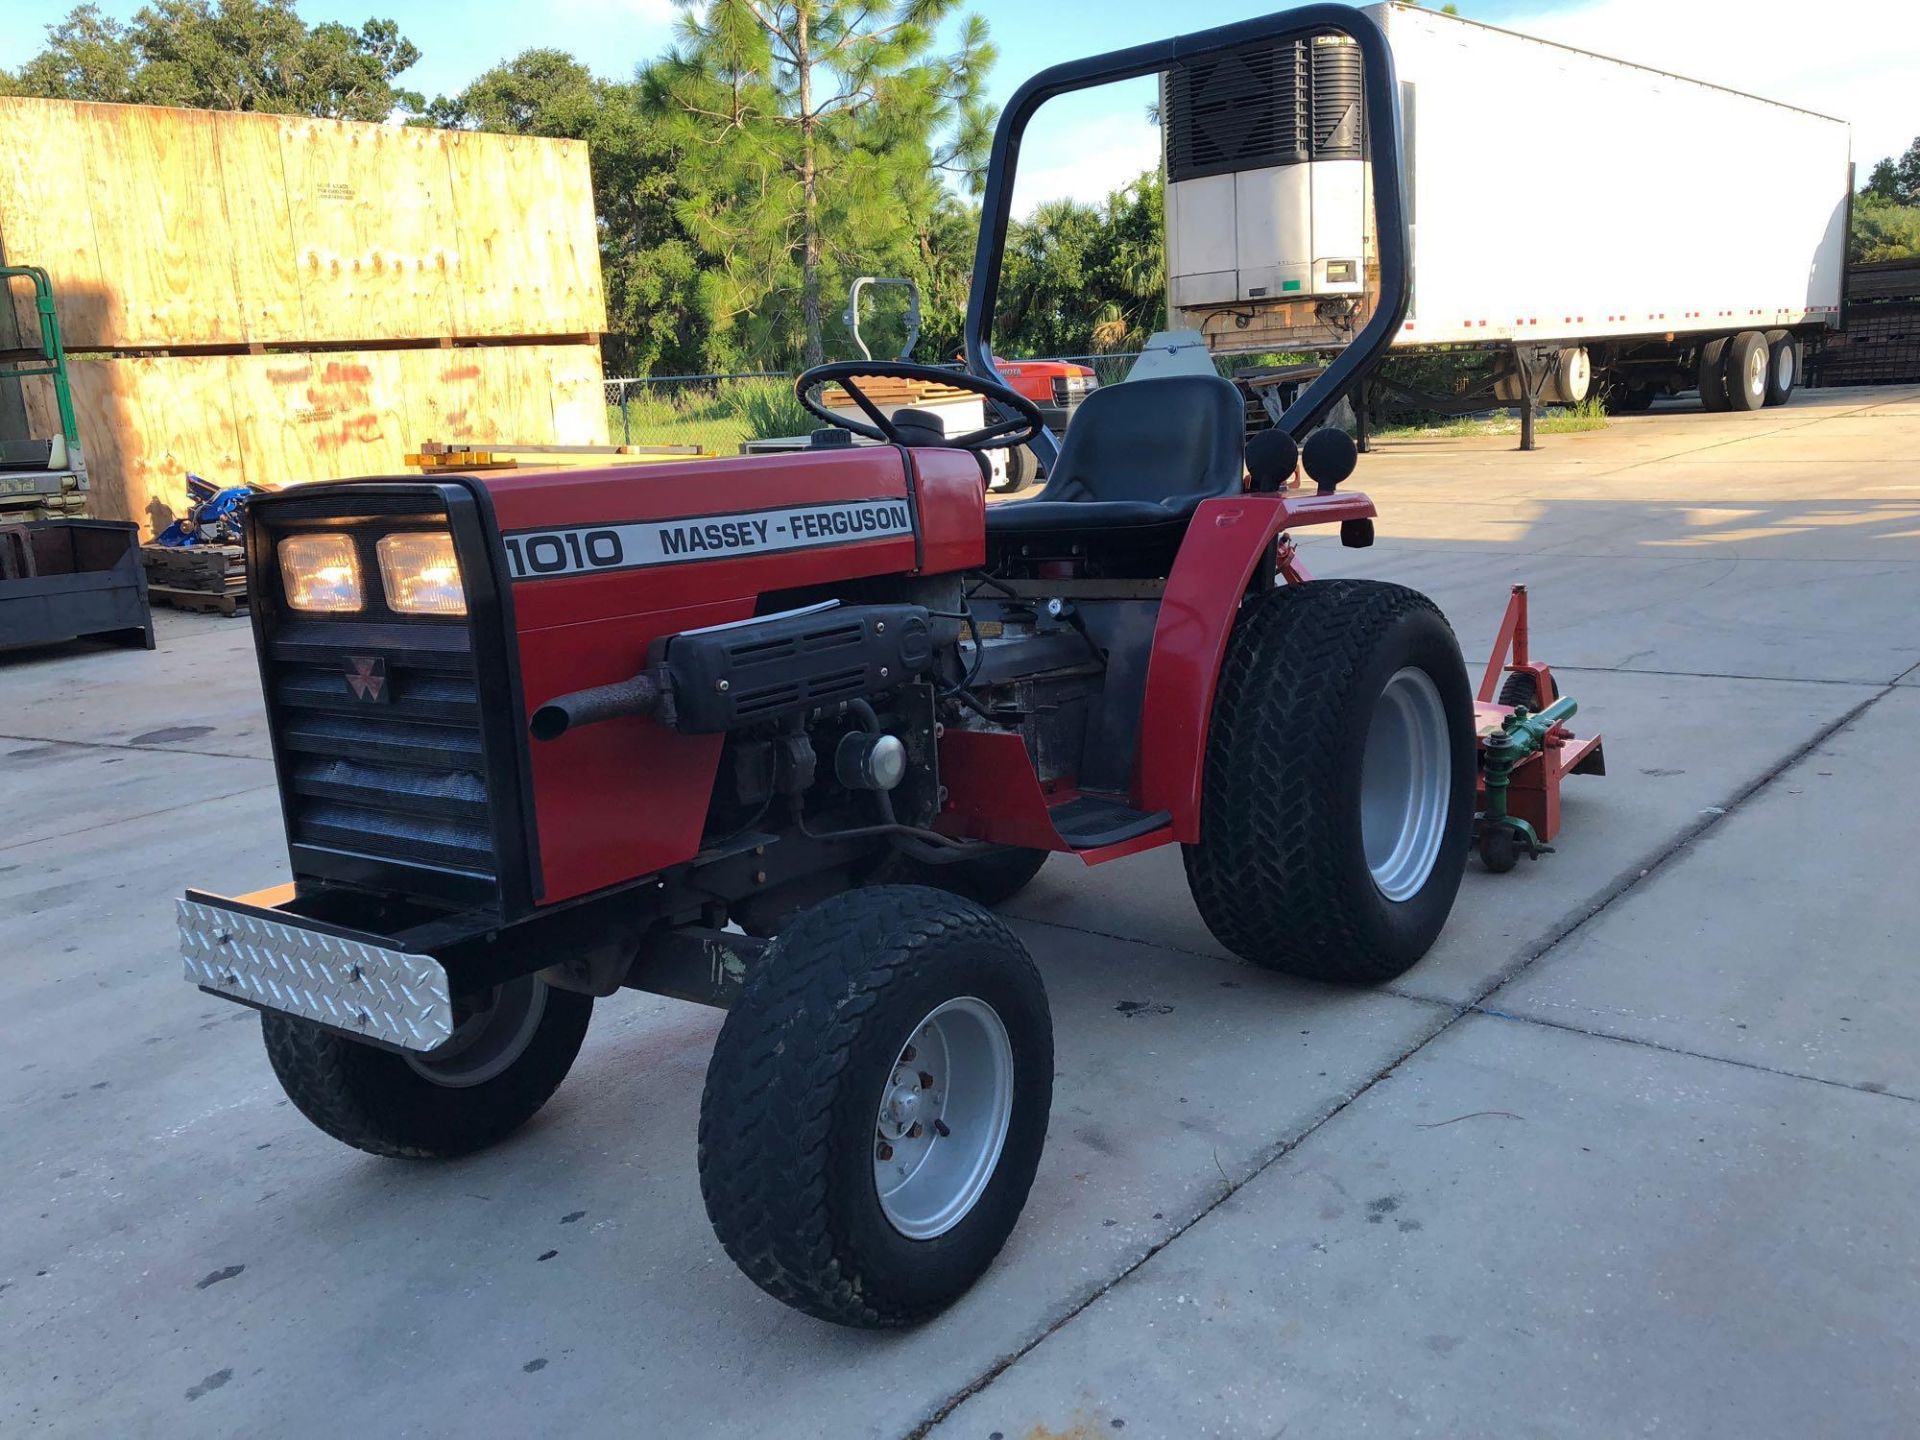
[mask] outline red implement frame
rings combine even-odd
[[[1604,774],[1604,756],[1598,734],[1580,740],[1566,726],[1555,726],[1542,751],[1521,761],[1513,770],[1508,795],[1508,812],[1531,825],[1541,842],[1549,845],[1560,828],[1560,784],[1569,773]],[[1524,585],[1515,585],[1476,695],[1476,732],[1482,738],[1498,730],[1513,708],[1495,701],[1504,675],[1524,673],[1534,676],[1538,709],[1561,698],[1549,665],[1529,658],[1528,592]],[[1484,804],[1484,784],[1480,785],[1479,799]]]

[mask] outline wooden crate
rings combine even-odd
[[[291,117],[0,97],[0,248],[13,264],[40,264],[52,274],[66,346],[73,351],[584,335],[603,332],[606,320],[585,143]]]
[[[185,475],[189,470],[221,486],[256,483],[273,486],[370,474],[405,474],[405,455],[430,439],[597,446],[608,441],[598,346],[570,344],[224,355],[76,359],[69,366],[91,483],[91,512],[98,517],[136,520],[151,534],[169,524],[185,505]],[[30,423],[48,425],[52,416],[51,386],[38,378],[24,382]]]

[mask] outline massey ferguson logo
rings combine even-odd
[[[355,699],[365,703],[387,703],[391,700],[387,682],[387,671],[385,657],[369,656],[348,656],[345,660],[345,672],[348,689]]]

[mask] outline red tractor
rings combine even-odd
[[[1307,578],[1288,536],[1302,526],[1335,524],[1350,544],[1370,541],[1372,502],[1335,488],[1353,463],[1352,442],[1318,422],[1399,325],[1406,303],[1405,214],[1391,60],[1375,23],[1345,6],[1315,6],[1047,70],[1013,97],[995,137],[968,328],[969,373],[880,361],[821,366],[798,383],[822,421],[887,443],[633,471],[501,472],[304,486],[260,499],[248,511],[250,592],[293,882],[236,899],[191,890],[179,906],[189,978],[259,1010],[273,1071],[300,1112],[333,1137],[381,1156],[451,1156],[500,1142],[539,1110],[572,1066],[596,999],[628,986],[726,1008],[702,1100],[697,1162],[708,1212],[725,1250],[766,1291],[811,1314],[854,1326],[903,1326],[937,1313],[983,1273],[1015,1225],[1043,1154],[1054,1066],[1048,1000],[1027,949],[993,913],[1057,853],[1094,866],[1177,843],[1200,915],[1247,962],[1331,982],[1381,983],[1419,961],[1446,922],[1475,835],[1476,711],[1453,632],[1431,601],[1395,584]],[[987,507],[980,451],[1045,441],[1040,410],[996,377],[989,335],[1020,131],[1047,96],[1329,32],[1351,34],[1364,50],[1383,294],[1372,323],[1249,454],[1238,392],[1214,375],[1171,376],[1095,389],[1082,403],[1035,499]],[[977,390],[1001,418],[959,438],[862,399],[861,379],[919,377]],[[833,415],[816,396],[829,383],[857,398],[871,425]],[[1299,436],[1315,488],[1296,480]]]

